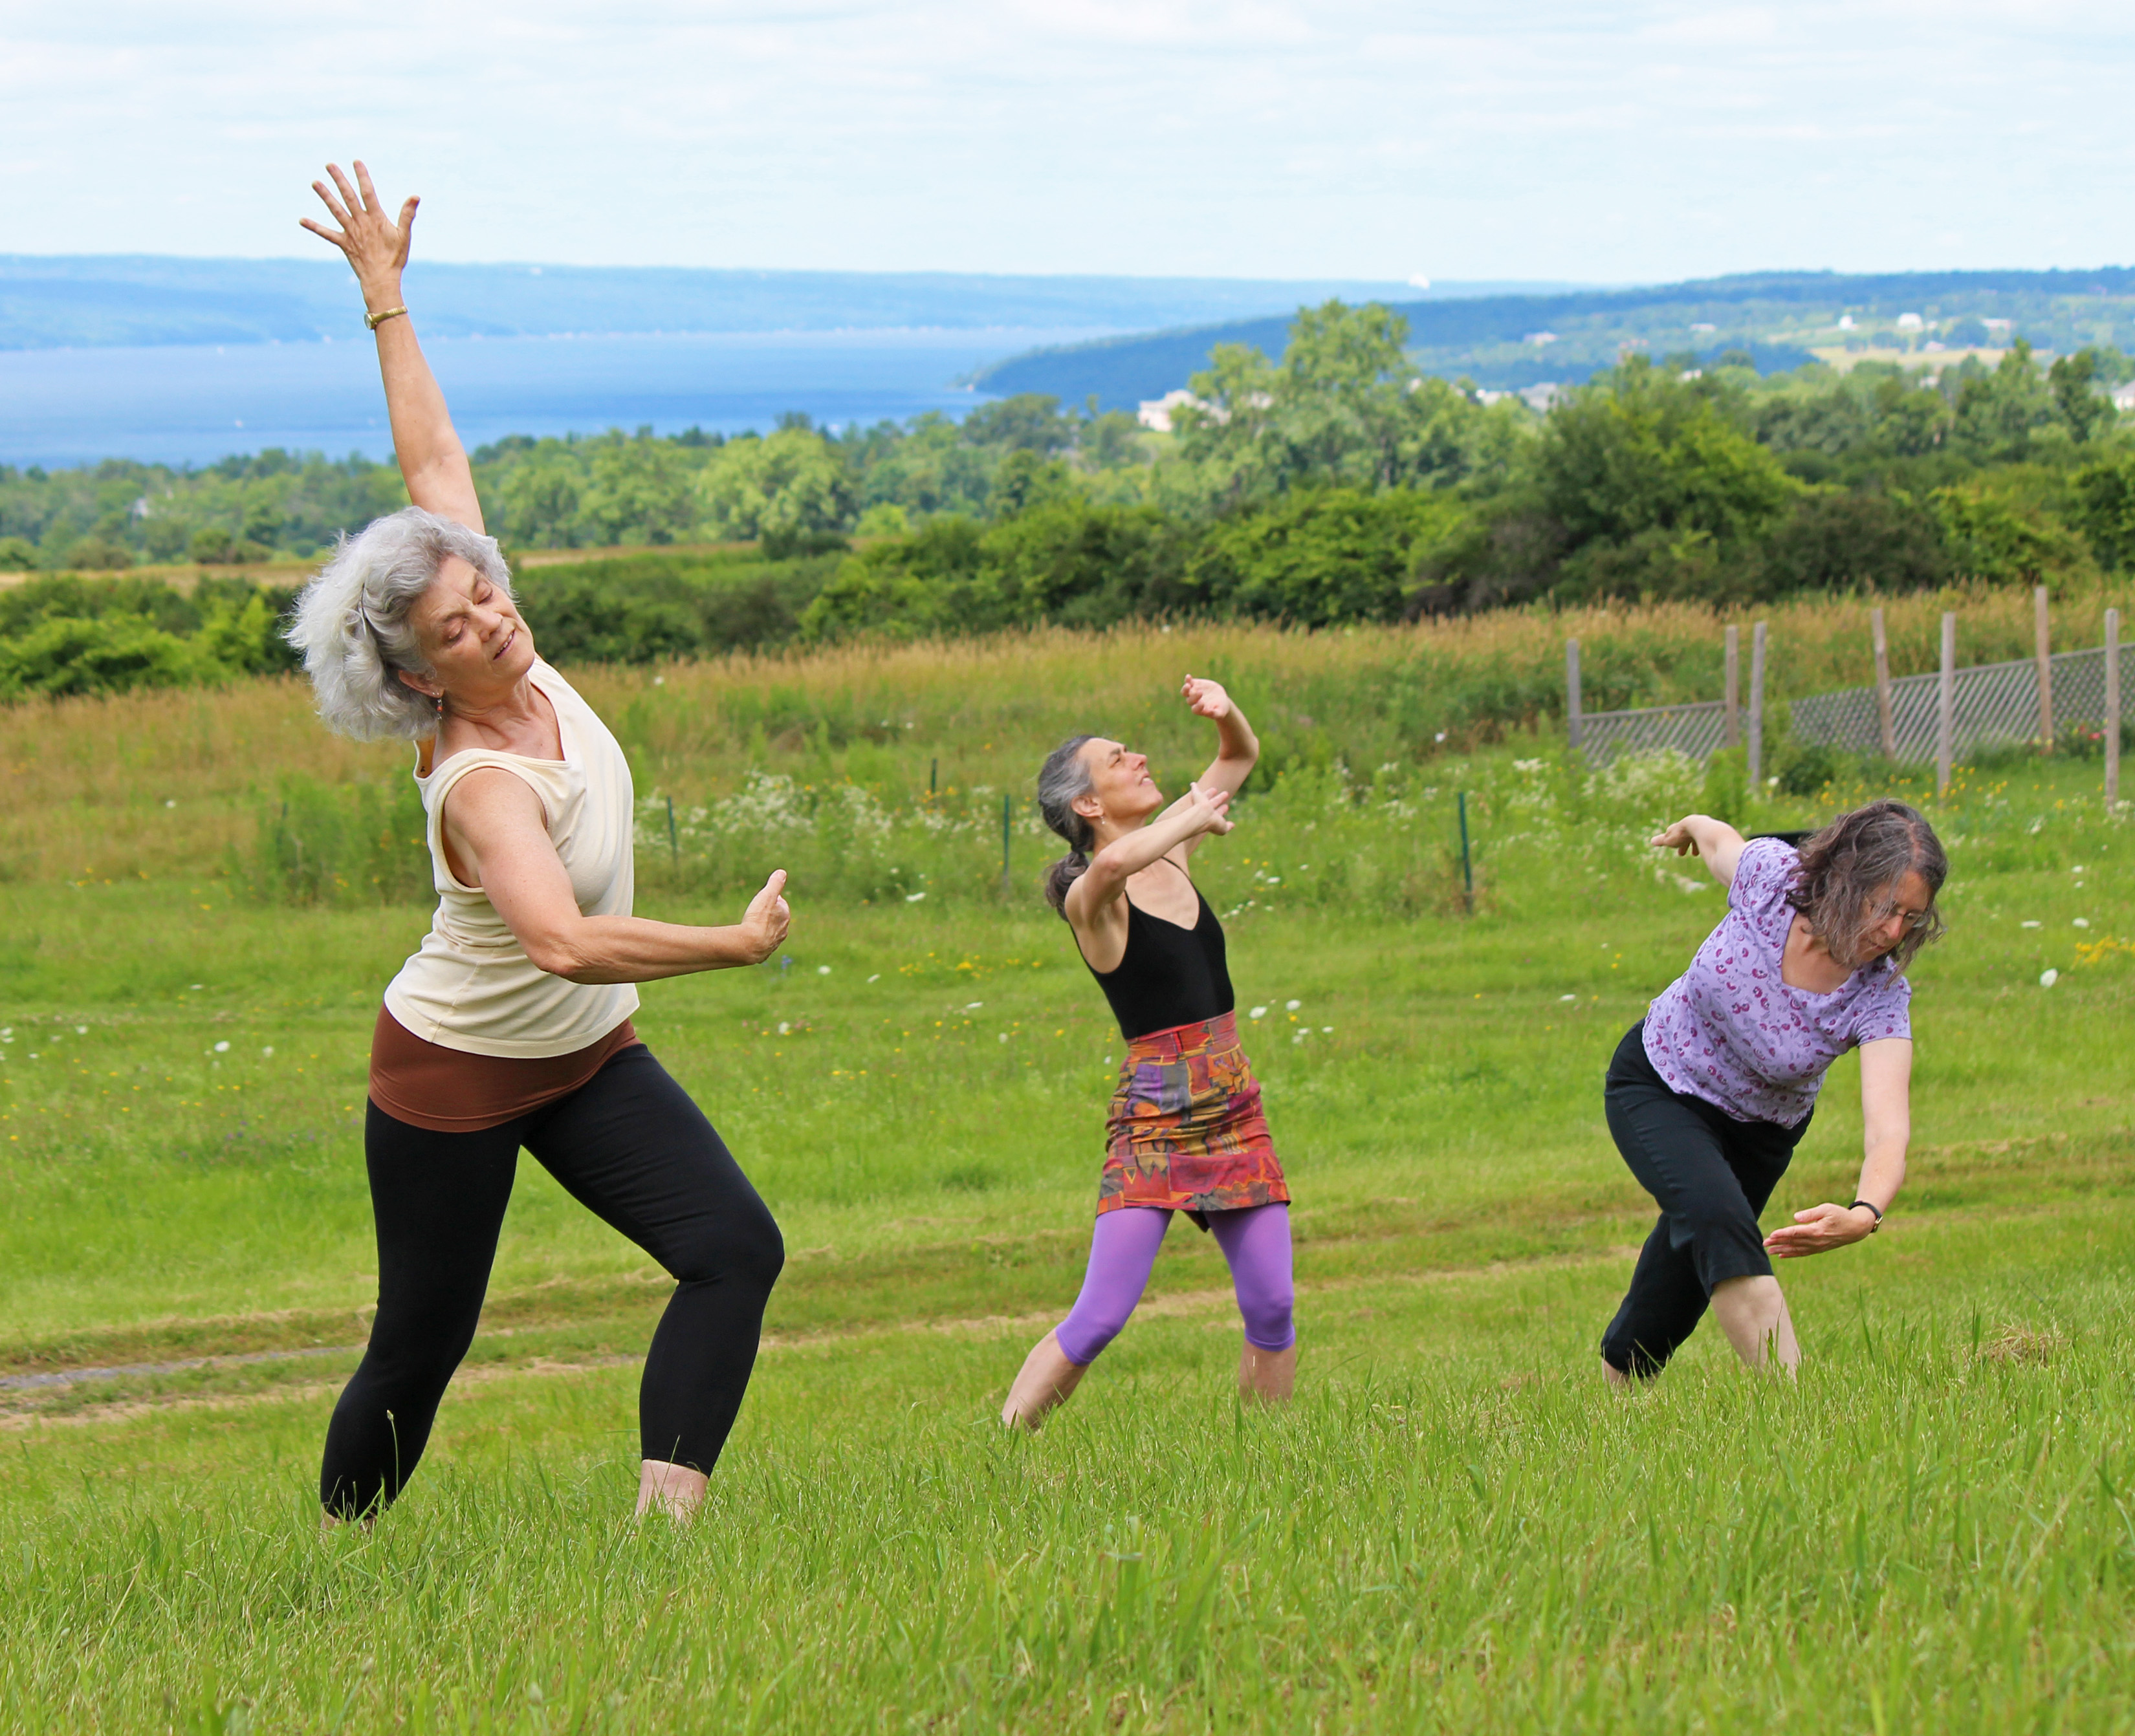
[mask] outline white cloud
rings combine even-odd
[[[650,0],[593,10],[559,0],[441,1],[399,22],[322,7],[228,0],[181,9],[112,4],[0,12],[0,185],[10,250],[291,254],[312,244],[294,228],[321,162],[366,153],[389,193],[424,192],[421,244],[432,257],[866,268],[1157,272],[1635,279],[1780,264],[1852,267],[2071,264],[2135,256],[2121,212],[2135,191],[2135,138],[2108,123],[2135,72],[2135,13],[2066,0],[2019,12],[2000,4],[1615,5],[1454,0],[1426,12],[1378,0],[1038,0],[719,5]]]

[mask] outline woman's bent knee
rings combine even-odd
[[[1288,1287],[1240,1300],[1246,1341],[1256,1348],[1272,1352],[1289,1349],[1295,1342],[1294,1319],[1294,1291]]]

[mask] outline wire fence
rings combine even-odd
[[[2037,665],[2032,658],[1958,669],[1953,675],[1953,752],[1960,757],[1986,747],[2038,742],[2040,715]],[[1702,760],[1726,744],[1726,706],[1718,700],[1584,714],[1580,745],[1590,764],[1600,766],[1619,757],[1674,751]],[[1876,689],[1868,686],[1797,698],[1789,707],[1790,735],[1797,742],[1866,752],[1882,747]],[[2056,732],[2068,724],[2102,724],[2105,711],[2105,654],[2102,647],[2054,654],[2050,660],[2052,710]],[[1891,684],[1895,747],[1900,761],[1930,761],[1937,755],[1939,673],[1895,678]]]
[[[1956,670],[1953,673],[1953,751],[1958,757],[1985,747],[2038,742],[2041,712],[2036,660],[2024,659]],[[1876,690],[1871,686],[1797,699],[1791,705],[1791,735],[1799,742],[1861,752],[1880,751],[1881,744]],[[2055,654],[2050,658],[2052,713],[2056,731],[2066,724],[2100,724],[2104,718],[2104,650],[2096,648]],[[1937,753],[1939,675],[1932,673],[1895,679],[1891,683],[1895,742],[1900,761],[1931,760]]]

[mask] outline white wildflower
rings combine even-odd
[[[2040,987],[2050,989],[2058,981],[2059,973],[2056,969],[2050,968],[2041,973],[2039,979]]]
[[[984,1002],[973,1002],[965,1005],[964,1010],[969,1011],[982,1009]]]
[[[791,1029],[790,1023],[786,1021],[781,1021],[777,1027],[777,1034],[782,1037],[790,1034]]]
[[[2091,926],[2087,918],[2078,917],[2073,920],[2073,926],[2081,929],[2087,929]]]
[[[924,899],[926,893],[922,891],[906,895],[904,902],[910,903],[915,903]]]
[[[832,974],[832,967],[826,965],[818,966],[818,974],[826,976]]]
[[[1578,998],[1576,994],[1566,994],[1559,997],[1560,1003],[1576,1003]]]
[[[1263,1018],[1268,1010],[1266,1005],[1257,1005],[1250,1009],[1250,1018],[1256,1020]]]
[[[1301,999],[1291,999],[1285,1003],[1285,1009],[1293,1012],[1299,1010],[1302,1004]]]

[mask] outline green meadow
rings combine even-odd
[[[303,705],[274,682],[186,699],[185,733],[70,786],[50,765],[123,728],[130,700],[16,710],[4,745],[22,777],[0,896],[0,1726],[31,1731],[1318,1730],[2124,1730],[2135,1725],[2135,1322],[2127,1039],[2135,963],[2129,824],[2101,804],[2098,762],[2016,756],[1968,768],[1939,804],[1912,772],[1849,764],[1812,792],[1764,796],[1678,761],[1581,769],[1543,723],[1411,748],[1324,740],[1363,637],[1332,642],[1318,722],[1262,708],[1293,747],[1199,863],[1229,931],[1241,1012],[1297,1199],[1300,1396],[1279,1415],[1238,1408],[1236,1317],[1208,1239],[1176,1228],[1136,1321],[1038,1437],[1006,1437],[994,1416],[1027,1343],[1066,1311],[1081,1274],[1117,1036],[1066,934],[1031,890],[1045,851],[1019,803],[1060,709],[1006,696],[952,739],[894,736],[899,782],[802,719],[757,729],[767,796],[745,751],[692,766],[678,723],[640,723],[642,912],[726,921],[745,881],[791,856],[795,926],[777,961],[645,989],[639,1031],[706,1108],[780,1217],[790,1252],[753,1392],[696,1526],[634,1525],[636,1364],[666,1294],[661,1274],[525,1161],[481,1332],[409,1492],[372,1531],[318,1534],[315,1458],[327,1413],[363,1341],[375,1272],[360,1143],[366,1055],[380,987],[423,931],[424,907],[275,878],[258,853]],[[1950,936],[1917,964],[1915,1141],[1908,1188],[1873,1241],[1783,1269],[1808,1361],[1797,1386],[1745,1377],[1708,1332],[1648,1391],[1605,1393],[1594,1351],[1651,1216],[1605,1135],[1599,1085],[1610,1050],[1721,910],[1698,866],[1649,858],[1645,831],[1684,809],[1731,801],[1748,828],[1801,825],[1886,787],[1924,802],[1951,847]],[[1860,1155],[1856,1068],[1842,1061],[1769,1216],[1850,1193]],[[737,714],[815,691],[800,664],[674,670]],[[250,759],[185,783],[157,757],[242,736]],[[287,759],[329,788],[378,776],[385,757],[308,760]],[[891,724],[899,665],[869,670],[863,708]],[[1472,909],[1456,845],[1461,796],[1471,824]],[[1161,765],[1186,770],[1191,741],[1165,723]],[[999,865],[1000,791],[1014,808],[1007,888]]]

